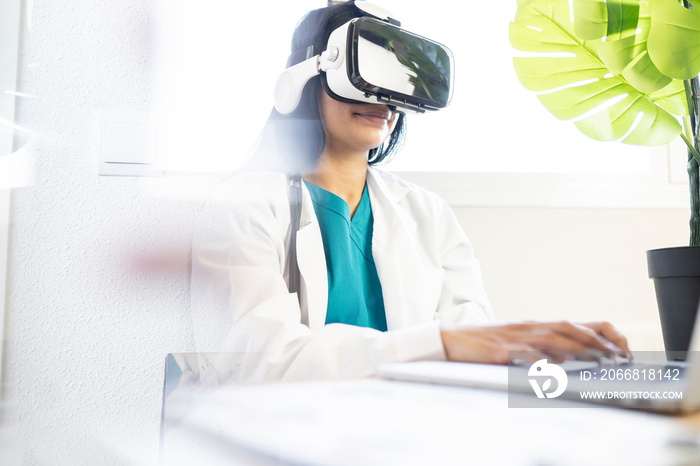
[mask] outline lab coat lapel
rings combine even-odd
[[[302,316],[302,320],[307,320],[310,330],[317,330],[325,325],[328,296],[328,280],[324,249],[320,228],[316,218],[311,198],[307,187],[302,182],[302,209],[300,217],[300,227],[297,233],[297,258],[301,279],[301,294],[300,299]]]
[[[397,184],[387,185],[379,174],[370,169],[368,177],[368,185],[374,220],[372,247],[374,260],[382,287],[388,330],[396,329],[418,324],[430,319],[435,309],[431,309],[426,276],[416,248],[417,236],[417,224],[402,208],[399,203],[408,193],[408,188]]]

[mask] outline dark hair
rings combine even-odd
[[[282,115],[273,108],[259,139],[249,165],[258,168],[278,170],[296,174],[312,169],[325,146],[325,135],[318,106],[318,90],[321,83],[320,76],[316,76],[308,82],[302,94],[300,103],[296,110],[289,115]],[[286,67],[292,66],[306,58],[304,52],[312,45],[314,54],[319,54],[325,50],[330,34],[339,27],[354,18],[367,15],[361,10],[356,8],[353,1],[347,1],[311,11],[305,15],[297,25],[292,40],[291,55]],[[406,128],[404,113],[398,113],[395,128],[387,140],[378,147],[370,150],[368,160],[370,165],[375,165],[388,160],[399,150],[404,140]],[[301,58],[295,60],[296,55]]]

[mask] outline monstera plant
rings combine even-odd
[[[509,31],[511,44],[518,50],[531,53],[514,58],[514,66],[520,82],[527,88],[538,93],[539,100],[556,117],[566,120],[572,119],[579,130],[593,139],[645,146],[663,145],[681,136],[687,147],[691,205],[690,226],[690,248],[671,248],[670,265],[683,265],[683,275],[691,277],[687,297],[687,310],[679,311],[677,303],[670,303],[671,310],[662,309],[662,300],[678,301],[678,286],[674,287],[667,298],[661,297],[655,270],[648,250],[650,276],[655,280],[666,349],[686,349],[688,337],[668,333],[674,325],[685,334],[691,330],[700,296],[700,109],[700,0],[530,0],[518,0],[518,9]],[[663,279],[680,272],[667,272],[664,265]]]

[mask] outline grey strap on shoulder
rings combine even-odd
[[[298,267],[296,241],[297,235],[300,225],[300,221],[302,202],[302,196],[301,175],[290,175],[288,178],[288,183],[290,211],[290,242],[288,254],[289,274],[289,283],[288,287],[290,293],[296,293],[299,298],[300,286],[300,272]]]

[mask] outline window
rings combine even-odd
[[[687,208],[687,178],[683,172],[686,151],[682,142],[653,148],[595,141],[580,133],[571,121],[560,121],[548,112],[533,93],[519,84],[511,59],[519,53],[509,44],[508,29],[516,11],[517,2],[496,3],[476,1],[456,9],[451,2],[436,0],[429,4],[396,0],[383,0],[381,5],[398,14],[403,27],[448,45],[454,51],[456,66],[455,93],[450,107],[436,114],[411,117],[405,149],[386,168],[441,194],[453,205],[480,205]]]
[[[245,159],[273,106],[273,86],[290,53],[291,37],[297,22],[309,10],[324,6],[325,2],[308,0],[257,2],[234,2],[227,0],[159,0],[156,11],[157,31],[159,109],[157,113],[158,141],[161,164],[165,170],[192,172],[224,172],[233,170]]]
[[[560,121],[548,112],[532,92],[524,88],[517,79],[511,59],[518,53],[509,43],[508,27],[515,15],[517,3],[472,2],[457,9],[453,3],[443,0],[432,1],[429,9],[422,3],[397,0],[383,0],[382,5],[399,16],[402,26],[449,46],[454,51],[456,72],[454,97],[450,107],[433,115],[412,116],[409,122],[409,134],[405,150],[390,168],[405,171],[520,173],[648,173],[651,167],[651,151],[647,148],[595,141],[581,134],[571,122]]]
[[[20,0],[13,0],[0,3],[0,53],[0,190],[5,190],[15,186],[21,186],[26,179],[26,172],[29,168],[22,160],[22,154],[13,154],[13,145],[16,132],[23,131],[14,122],[18,57],[18,52],[20,5]]]
[[[13,0],[0,3],[0,59],[0,209],[0,340],[4,334],[6,275],[7,270],[10,197],[9,188],[15,185],[17,173],[15,157],[12,153],[14,128],[14,92],[16,88],[16,74],[18,59],[18,45],[20,14],[20,0]],[[0,363],[2,360],[2,350],[4,345],[0,345]],[[0,367],[0,379],[2,379],[2,367]]]
[[[396,159],[385,166],[435,190],[456,204],[529,203],[536,205],[572,205],[683,206],[687,203],[684,188],[669,185],[667,148],[649,148],[594,141],[581,134],[571,122],[557,120],[539,102],[534,94],[518,83],[511,60],[517,54],[508,41],[508,27],[515,14],[516,3],[474,2],[458,7],[450,1],[382,0],[380,5],[396,14],[405,29],[446,44],[454,51],[456,63],[456,85],[452,104],[446,109],[430,115],[409,115],[409,129],[405,148]],[[221,172],[235,169],[246,157],[272,107],[272,89],[290,51],[288,46],[296,23],[306,11],[326,4],[318,1],[233,3],[221,0],[206,1],[180,0],[161,2],[162,74],[164,85],[162,95],[160,148],[166,170]]]

